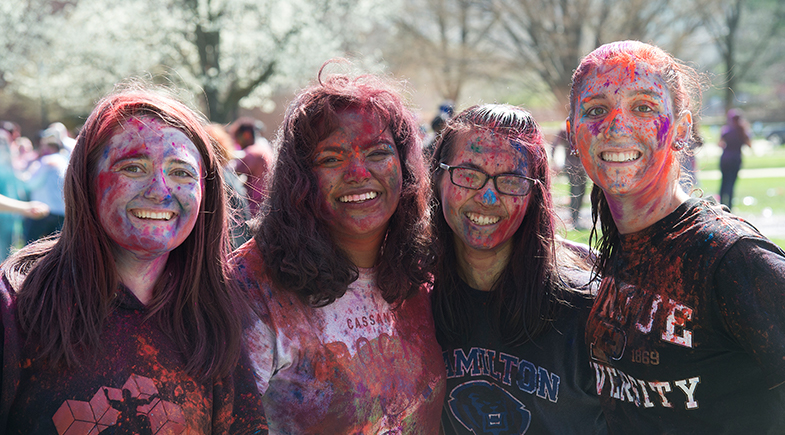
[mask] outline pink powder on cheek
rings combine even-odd
[[[128,187],[124,187],[128,184],[113,172],[102,172],[98,174],[96,182],[96,193],[100,208],[98,213],[106,213],[110,210],[104,210],[104,208],[110,207],[123,192]]]

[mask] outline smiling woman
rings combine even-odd
[[[435,336],[427,291],[434,254],[431,247],[428,178],[423,160],[418,126],[394,86],[375,76],[323,75],[318,83],[306,88],[289,106],[275,145],[278,154],[268,198],[254,239],[235,251],[238,280],[256,300],[258,320],[245,332],[271,433],[378,434],[438,434],[444,386],[444,366]]]
[[[117,132],[108,142],[96,165],[97,177],[96,199],[99,219],[107,234],[115,244],[115,260],[120,277],[142,303],[147,303],[153,297],[152,287],[170,252],[183,243],[190,234],[199,214],[203,192],[202,161],[198,149],[185,133],[154,117],[134,117],[120,125]],[[149,265],[141,275],[139,268],[140,263]]]
[[[500,433],[575,434],[604,434],[608,431],[594,390],[587,349],[582,343],[585,321],[591,307],[590,266],[556,240],[553,203],[550,191],[550,170],[540,128],[528,112],[516,106],[490,104],[470,107],[451,119],[437,140],[431,164],[436,201],[435,242],[440,250],[432,295],[434,318],[447,369],[447,390],[442,418],[445,434],[465,435],[495,432],[489,428],[498,427]]]
[[[785,253],[746,222],[713,203],[689,196],[680,188],[680,156],[689,150],[692,92],[699,89],[697,73],[659,48],[633,40],[605,44],[585,57],[573,76],[569,124],[572,143],[595,186],[592,195],[592,216],[601,229],[597,270],[604,276],[585,331],[597,388],[612,433],[785,433],[785,261]]]
[[[0,286],[0,315],[4,324],[2,382],[0,401],[0,434],[96,433],[105,429],[128,433],[152,433],[151,428],[165,428],[171,433],[240,433],[265,429],[256,388],[241,348],[241,331],[247,312],[241,293],[228,283],[225,261],[228,254],[223,183],[215,151],[198,115],[178,101],[156,90],[131,87],[102,99],[86,121],[73,151],[64,184],[66,212],[62,234],[25,247],[3,264]]]

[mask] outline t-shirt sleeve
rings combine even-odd
[[[245,329],[244,335],[244,339],[248,354],[252,371],[260,394],[263,395],[266,391],[275,369],[276,341],[275,332],[265,320],[268,316],[255,317],[253,324]]]
[[[785,257],[777,246],[765,240],[741,239],[730,248],[720,263],[714,277],[720,309],[729,332],[737,341],[760,365],[764,371],[769,387],[773,388],[785,383]]]

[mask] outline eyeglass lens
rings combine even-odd
[[[527,194],[531,185],[531,181],[524,177],[508,174],[501,174],[491,177],[480,171],[474,169],[455,167],[451,167],[451,181],[458,186],[477,190],[482,188],[487,182],[489,178],[494,179],[495,186],[499,193],[519,196]]]

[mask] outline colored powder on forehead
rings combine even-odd
[[[522,154],[524,154],[524,147],[523,143],[516,139],[510,137],[509,142],[510,144],[513,149]]]

